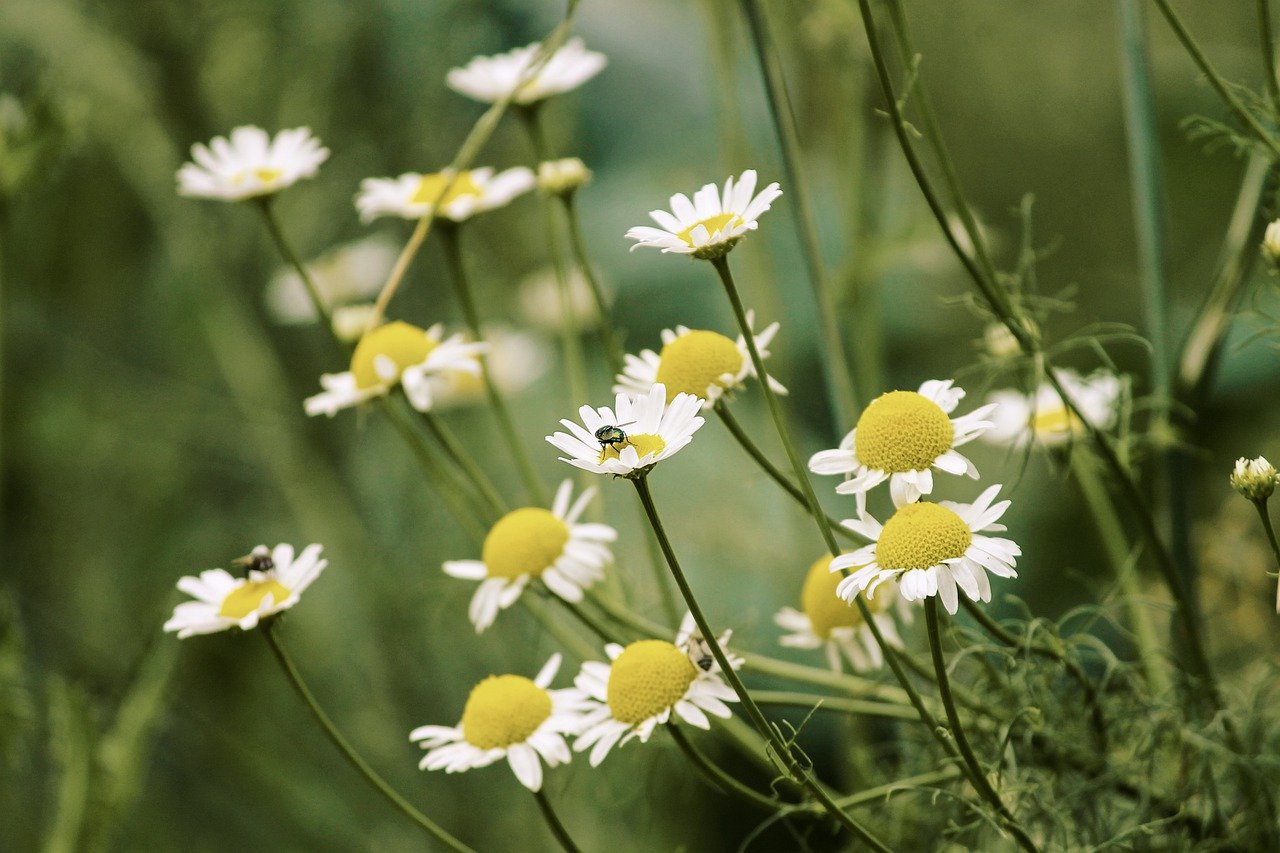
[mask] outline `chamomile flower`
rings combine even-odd
[[[547,372],[552,360],[552,349],[542,337],[507,326],[489,325],[483,331],[484,339],[489,347],[485,354],[490,377],[504,396],[517,394],[530,386]],[[440,374],[439,381],[433,388],[433,406],[438,409],[484,403],[487,398],[482,377],[476,373],[453,370]],[[463,332],[464,340],[471,340],[468,334]]]
[[[638,356],[626,354],[624,372],[616,377],[615,392],[637,395],[647,394],[654,385],[660,383],[666,387],[669,400],[682,392],[703,398],[703,408],[710,408],[721,395],[742,386],[755,372],[744,337],[740,335],[736,341],[713,331],[691,329],[678,325],[675,330],[662,330],[663,347],[660,354],[647,349]],[[753,338],[762,358],[768,358],[768,346],[778,331],[780,325],[775,321]],[[769,376],[770,385],[776,393],[786,394],[786,388]],[[748,311],[748,327],[754,327],[754,312]]]
[[[326,374],[321,377],[322,393],[305,399],[304,408],[308,415],[324,414],[333,417],[338,410],[354,406],[388,393],[397,385],[401,385],[411,405],[420,411],[428,411],[432,408],[434,388],[444,374],[453,371],[480,373],[478,356],[486,350],[487,344],[466,342],[460,333],[443,339],[443,325],[437,324],[425,330],[404,322],[397,321],[380,326],[364,335],[355,348],[348,371],[337,374]]]
[[[882,650],[858,608],[837,595],[836,590],[842,578],[838,573],[831,571],[832,555],[826,555],[813,563],[805,579],[801,594],[802,611],[786,606],[773,617],[776,625],[790,632],[779,639],[782,646],[806,649],[824,648],[830,669],[841,671],[841,653],[857,671],[879,668],[883,663]],[[903,646],[891,609],[895,609],[899,619],[910,624],[911,615],[908,603],[891,588],[887,587],[871,598],[862,593],[863,600],[886,641],[899,649]]]
[[[1006,530],[1005,526],[997,523],[1011,504],[1008,500],[992,503],[1001,486],[996,484],[983,492],[973,504],[918,502],[901,506],[883,526],[860,506],[858,519],[843,520],[842,524],[872,541],[869,545],[833,559],[829,569],[834,573],[846,568],[852,572],[837,584],[837,594],[850,603],[855,595],[864,590],[869,600],[875,598],[877,586],[888,580],[896,580],[899,594],[910,602],[938,595],[949,613],[956,613],[958,605],[957,586],[973,601],[990,601],[992,594],[987,572],[1003,577],[1018,577],[1014,567],[1022,549],[1012,540],[982,534]]]
[[[164,631],[176,631],[180,640],[196,634],[207,634],[238,627],[243,630],[252,630],[263,619],[288,609],[298,602],[300,596],[327,566],[327,560],[320,558],[321,544],[311,544],[296,556],[293,546],[279,543],[273,550],[261,545],[254,548],[250,555],[236,562],[248,568],[247,577],[238,578],[221,568],[205,570],[198,576],[187,576],[180,579],[176,587],[196,599],[178,604],[173,615],[163,626]]]
[[[592,174],[580,158],[571,157],[552,161],[545,161],[539,164],[537,171],[537,186],[544,192],[556,195],[570,195],[591,180]]]
[[[668,405],[665,385],[653,384],[646,395],[636,396],[620,393],[616,395],[615,409],[584,406],[579,409],[582,425],[566,419],[560,421],[571,433],[558,432],[546,437],[547,441],[569,456],[559,459],[578,468],[596,473],[631,478],[644,476],[659,462],[669,458],[689,444],[693,435],[706,421],[697,414],[702,404],[701,398],[685,393],[677,394]]]
[[[184,164],[177,173],[179,195],[192,197],[236,201],[273,194],[287,188],[303,178],[312,178],[330,153],[305,127],[281,131],[273,139],[262,129],[252,125],[234,128],[229,138],[215,137],[208,146],[197,142],[191,150],[193,161]]]
[[[997,406],[992,418],[993,426],[983,439],[990,442],[1021,447],[1033,440],[1046,446],[1060,446],[1082,437],[1086,426],[1072,413],[1054,387],[1043,381],[1033,396],[1011,390],[998,391],[989,396],[989,401]],[[1055,374],[1070,399],[1081,411],[1086,421],[1099,429],[1108,429],[1115,423],[1120,401],[1127,385],[1124,380],[1104,370],[1099,370],[1086,377],[1065,369],[1055,369]]]
[[[572,38],[554,52],[536,73],[520,87],[521,80],[534,59],[540,45],[536,43],[498,55],[473,57],[465,66],[451,69],[446,76],[447,85],[456,92],[481,102],[493,103],[508,95],[519,86],[513,99],[516,104],[529,105],[576,88],[599,73],[608,62],[604,54],[587,50],[581,38]]]
[[[564,736],[576,732],[581,724],[581,696],[571,688],[548,690],[561,664],[561,655],[556,653],[542,668],[534,680],[511,674],[489,676],[472,688],[457,727],[425,725],[411,731],[409,738],[428,751],[419,763],[420,769],[454,773],[487,766],[504,757],[519,782],[531,791],[540,791],[543,780],[542,761],[551,767],[570,762],[571,754]]]
[[[571,505],[572,481],[566,479],[557,490],[551,510],[535,507],[520,508],[506,514],[493,525],[483,543],[481,560],[447,561],[442,569],[452,577],[480,582],[470,604],[469,616],[478,634],[492,624],[500,610],[513,605],[531,579],[539,579],[551,591],[566,601],[582,601],[584,591],[604,576],[604,568],[614,560],[609,544],[617,539],[615,528],[599,523],[578,523],[578,519],[595,493],[594,489],[585,490]]]
[[[343,245],[329,251],[307,264],[307,268],[322,300],[335,314],[344,307],[371,301],[379,292],[391,271],[399,253],[398,248],[382,236],[374,236]],[[314,305],[301,278],[293,267],[283,267],[274,276],[266,289],[265,300],[268,311],[274,321],[283,324],[304,324],[317,322],[318,317]]]
[[[599,327],[601,318],[596,301],[589,282],[576,265],[568,274],[568,300],[562,299],[562,292],[555,270],[550,267],[538,270],[523,278],[517,286],[519,307],[522,315],[529,323],[541,329],[557,333],[563,330],[567,313],[571,313],[575,330],[580,333]],[[567,300],[569,311],[564,310]],[[597,280],[601,276],[597,270]]]
[[[842,441],[837,449],[820,451],[809,460],[810,471],[824,475],[850,475],[835,490],[841,494],[863,494],[888,479],[894,506],[901,506],[933,492],[933,468],[977,479],[978,473],[971,461],[954,449],[971,441],[993,425],[987,418],[995,408],[995,404],[985,405],[966,415],[955,418],[949,417],[966,393],[950,380],[931,380],[922,384],[918,392],[892,391],[873,400],[862,413],[855,427]]]
[[[626,238],[637,241],[632,250],[644,246],[658,248],[665,252],[689,254],[698,259],[712,259],[724,256],[747,232],[757,229],[757,220],[782,193],[776,181],[755,195],[757,172],[748,169],[735,181],[733,177],[727,178],[722,193],[715,184],[705,184],[694,196],[692,201],[682,193],[670,198],[671,211],[653,210],[649,215],[661,227],[635,226],[626,232]]]
[[[525,167],[516,167],[497,172],[490,167],[459,172],[441,201],[437,216],[455,222],[461,222],[476,214],[504,206],[517,197],[531,190],[535,184],[534,172]],[[406,173],[396,178],[369,178],[362,181],[356,204],[362,221],[367,223],[384,216],[396,216],[415,221],[427,215],[452,175],[446,171],[432,174]]]
[[[671,720],[672,713],[689,724],[705,729],[711,728],[707,713],[726,719],[732,714],[726,703],[739,699],[723,678],[714,659],[707,663],[702,651],[691,646],[695,625],[687,615],[675,642],[653,639],[636,641],[625,647],[613,643],[605,647],[610,663],[585,661],[574,683],[584,707],[581,730],[572,747],[576,753],[590,749],[589,764],[597,767],[615,745],[622,745],[635,738],[646,743],[656,727]],[[728,630],[718,638],[722,649],[732,634]],[[736,670],[742,660],[730,655],[730,663]]]

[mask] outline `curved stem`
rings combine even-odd
[[[285,236],[274,207],[274,197],[269,195],[258,197],[256,206],[262,214],[266,226],[277,248],[288,264],[296,271],[304,286],[321,322],[327,333],[345,352],[347,348],[337,337],[333,327],[331,311],[320,292],[311,274],[289,243]]]
[[[657,512],[646,478],[642,476],[632,480],[674,578],[704,640],[709,646],[722,674],[740,700],[747,715],[761,736],[769,742],[778,760],[784,762],[790,776],[810,791],[839,822],[873,849],[887,851],[887,847],[859,823],[837,807],[823,788],[797,760],[788,745],[764,716],[734,669],[704,615],[681,568]]]
[[[824,371],[828,393],[839,430],[852,423],[858,407],[847,366],[848,361],[843,340],[836,322],[830,286],[821,255],[820,239],[814,219],[802,162],[802,154],[792,106],[777,49],[773,44],[764,12],[758,0],[740,0],[752,38],[752,43],[761,69],[773,123],[778,136],[788,192],[793,193],[796,225],[815,302]],[[750,339],[750,329],[743,332]]]
[[[1269,0],[1257,0],[1258,31],[1265,76],[1265,86],[1273,112],[1280,114],[1280,80],[1277,76],[1277,66],[1275,50],[1275,39],[1269,7]]]
[[[1277,542],[1277,538],[1267,511],[1267,500],[1252,501],[1257,511],[1276,561],[1278,570],[1280,570],[1280,546]],[[1280,613],[1280,582],[1277,584],[1277,613]]]
[[[451,850],[474,853],[471,848],[461,842],[416,809],[387,783],[351,746],[320,707],[298,671],[274,634],[275,623],[272,619],[261,626],[262,633],[291,684],[328,738],[353,767],[390,802],[413,822]]]
[[[970,781],[981,796],[995,809],[1005,827],[1025,851],[1037,851],[1036,847],[1005,805],[987,777],[969,743],[956,708],[942,651],[939,624],[937,595],[925,598],[925,613],[932,656],[940,694],[954,741],[962,757]]]
[[[955,780],[963,774],[959,768],[953,766],[942,770],[905,778],[897,781],[873,788],[866,789],[856,794],[841,798],[836,801],[846,808],[873,802],[882,798],[887,798],[897,792],[908,791],[915,787],[935,784]]]
[[[862,716],[869,716],[914,721],[918,721],[918,716],[913,708],[902,704],[893,704],[786,691],[770,691],[756,690],[753,695],[760,705],[774,705],[805,708],[812,710]]]
[[[507,505],[492,482],[474,459],[433,412],[429,411],[421,413],[428,428],[450,458],[462,471],[486,502],[495,517],[504,514],[507,510]]]
[[[493,377],[488,358],[482,358],[480,362],[482,379],[500,431],[527,489],[538,504],[546,504],[546,494],[503,397]],[[461,252],[458,228],[454,223],[440,228],[446,259],[466,324],[477,342],[483,341],[484,337],[473,293],[469,282]]]
[[[666,727],[678,746],[696,767],[717,787],[726,793],[733,795],[753,806],[769,811],[776,812],[786,808],[784,804],[756,791],[738,780],[716,765],[694,745],[674,722],[669,722]]]
[[[575,844],[552,807],[545,793],[541,789],[531,792],[548,827],[565,853],[580,853],[580,848]]]
[[[610,318],[610,308],[603,289],[588,255],[575,202],[577,193],[569,192],[559,196],[564,209],[572,249],[577,266],[592,295],[598,318],[598,329],[610,370],[615,375],[624,371],[624,348],[613,328]]]

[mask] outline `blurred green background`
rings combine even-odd
[[[161,634],[179,576],[226,563],[259,542],[324,542],[331,567],[288,617],[282,635],[325,707],[378,769],[429,814],[480,850],[550,849],[532,802],[500,766],[452,777],[418,772],[410,728],[458,720],[469,686],[493,671],[533,674],[556,646],[517,609],[477,639],[465,617],[472,586],[442,576],[441,560],[477,556],[380,418],[350,413],[309,421],[300,406],[322,373],[342,368],[316,328],[274,324],[262,296],[280,264],[252,208],[177,198],[173,178],[190,145],[249,122],[274,130],[306,124],[334,152],[317,177],[286,192],[278,204],[288,233],[306,258],[372,232],[402,242],[404,222],[358,223],[352,200],[360,179],[445,165],[482,108],[444,89],[448,68],[537,39],[557,21],[555,3],[320,0],[213,2],[5,0],[0,9],[0,130],[7,140],[0,227],[2,316],[0,596],[0,849],[418,849],[422,837],[353,774],[310,722],[257,635],[224,634],[180,642]],[[1049,324],[1052,338],[1100,320],[1141,324],[1113,2],[908,3],[936,109],[962,178],[1007,266],[1018,248],[1020,200],[1032,193],[1043,292],[1074,288],[1079,309]],[[707,265],[628,249],[622,233],[670,195],[754,167],[769,181],[782,174],[757,71],[734,4],[587,0],[575,30],[611,61],[600,77],[549,107],[557,153],[583,157],[597,177],[579,196],[593,256],[615,293],[615,317],[632,351],[658,345],[660,329],[680,323],[730,332],[733,320]],[[953,300],[968,287],[923,207],[877,107],[856,8],[844,0],[768,3],[797,105],[828,266],[868,294],[841,314],[853,350],[881,348],[881,363],[858,366],[865,390],[910,387],[973,367],[983,322]],[[741,645],[781,655],[771,614],[797,598],[803,572],[822,549],[803,516],[754,469],[717,422],[654,479],[657,497],[714,624],[731,625]],[[1276,353],[1264,343],[1230,344],[1179,475],[1196,520],[1206,612],[1232,616],[1231,639],[1210,627],[1223,656],[1274,638],[1259,540],[1225,483],[1235,456],[1277,452]],[[582,760],[549,775],[549,792],[584,848],[736,850],[753,823],[696,780],[667,741],[625,747],[594,772]],[[1180,119],[1224,112],[1160,20],[1152,20],[1150,44],[1167,187],[1171,341],[1179,342],[1211,278],[1243,161],[1186,138]],[[1106,594],[1098,544],[1063,473],[985,447],[973,454],[987,481],[1017,482],[1009,528],[1025,550],[1014,592],[1047,617]],[[783,321],[773,360],[807,453],[833,444],[852,424],[833,425],[823,397],[810,298],[787,195],[732,259],[761,321]],[[514,287],[549,261],[532,197],[468,224],[464,235],[487,315],[526,328]],[[1255,85],[1259,77],[1251,4],[1180,4],[1226,77]],[[513,400],[547,485],[569,473],[541,439],[576,408],[555,368]],[[392,314],[418,324],[459,320],[434,238],[416,260]],[[636,506],[625,485],[600,482],[628,585],[640,606],[653,606]],[[513,500],[522,494],[485,410],[465,407],[446,414]],[[501,168],[531,160],[518,123],[505,121],[480,159]],[[765,447],[781,458],[755,391],[734,404]],[[595,403],[607,400],[609,380],[595,337],[587,335]],[[1145,352],[1126,345],[1111,352],[1145,394]],[[841,731],[821,725],[805,744],[824,763]],[[1274,306],[1269,283],[1257,272],[1248,304]],[[942,497],[971,499],[972,483],[943,482]],[[981,372],[961,373],[975,403],[986,390]],[[1231,337],[1237,342],[1267,321],[1246,316]],[[852,513],[822,482],[832,513]]]

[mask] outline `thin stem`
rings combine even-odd
[[[740,0],[752,38],[752,42],[764,82],[773,124],[778,135],[787,189],[794,197],[795,219],[807,272],[815,302],[824,374],[838,429],[852,423],[858,407],[853,390],[844,343],[837,325],[831,291],[821,255],[820,238],[813,216],[792,105],[776,46],[772,42],[765,14],[758,0]],[[747,329],[743,331],[749,340],[751,332]]]
[[[713,784],[724,792],[735,796],[751,805],[767,811],[776,812],[786,808],[784,804],[756,791],[735,778],[711,761],[704,753],[700,751],[675,723],[671,721],[666,727],[675,742],[690,760]]]
[[[526,487],[536,502],[542,504],[546,503],[546,494],[526,449],[520,438],[521,433],[518,429],[492,374],[488,358],[481,358],[481,373],[483,382],[500,431]],[[458,227],[453,223],[441,227],[440,232],[444,246],[446,259],[466,324],[477,342],[484,340],[483,333],[473,293],[469,282],[461,252]]]
[[[847,808],[873,802],[882,798],[887,798],[896,792],[909,791],[915,787],[937,784],[954,780],[961,776],[963,771],[953,766],[942,770],[905,778],[897,781],[873,788],[866,789],[856,794],[837,799],[839,804]]]
[[[743,449],[761,468],[769,477],[808,512],[810,508],[805,495],[790,479],[769,460],[737,421],[722,397],[714,403],[713,408],[731,434]],[[855,538],[856,534],[844,527],[835,519],[828,515],[827,523],[834,531],[850,538]]]
[[[722,674],[740,700],[747,715],[761,736],[769,742],[778,760],[784,762],[789,775],[810,791],[839,822],[873,849],[887,851],[886,847],[858,822],[837,807],[825,790],[797,760],[788,745],[764,716],[734,669],[703,613],[683,572],[657,512],[646,478],[642,476],[632,480],[674,578],[704,640],[709,646]]]
[[[1024,850],[1033,851],[1038,849],[1005,805],[987,777],[969,743],[956,708],[942,651],[939,624],[937,595],[925,598],[925,612],[932,657],[940,694],[954,741],[961,754],[970,781],[978,792],[997,812],[1006,828]]]
[[[798,707],[819,711],[861,716],[869,716],[914,721],[919,721],[915,710],[906,705],[867,701],[787,691],[770,691],[756,690],[753,695],[759,704]]]
[[[1269,0],[1257,0],[1256,5],[1257,9],[1259,40],[1265,75],[1265,85],[1273,112],[1280,116],[1280,80],[1277,76],[1277,66],[1275,50],[1275,39],[1269,7]]]
[[[355,769],[387,799],[406,816],[438,841],[454,851],[473,851],[470,847],[461,842],[416,809],[375,772],[371,766],[358,754],[341,734],[318,704],[299,672],[274,634],[275,621],[267,621],[261,627],[261,632],[297,693],[329,739]]]
[[[256,206],[261,213],[268,231],[279,252],[290,266],[296,271],[327,334],[345,351],[346,347],[337,337],[333,327],[331,311],[319,290],[310,272],[293,249],[285,236],[274,207],[274,197],[269,195],[258,198]]]
[[[586,246],[576,205],[576,192],[566,192],[559,196],[565,213],[570,241],[576,264],[593,297],[598,319],[598,329],[610,370],[615,375],[622,372],[624,365],[624,349],[622,343],[615,333],[610,318],[610,307],[602,286],[590,261]]]
[[[507,505],[490,479],[474,459],[439,418],[431,411],[420,413],[429,430],[443,448],[451,460],[460,468],[487,503],[495,517],[507,512]]]
[[[541,789],[531,792],[548,827],[565,853],[580,853],[580,848],[575,844],[552,807],[545,793]]]
[[[1278,570],[1280,570],[1280,546],[1277,542],[1277,538],[1267,510],[1267,501],[1265,499],[1252,501],[1257,511],[1276,561]],[[1277,613],[1280,613],[1280,583],[1277,583]]]
[[[1171,6],[1167,0],[1154,0],[1157,6],[1183,46],[1217,93],[1237,119],[1245,125],[1256,139],[1270,149],[1274,157],[1280,158],[1280,146],[1267,130],[1260,125],[1258,121],[1231,90],[1229,85],[1213,67],[1200,47]]]

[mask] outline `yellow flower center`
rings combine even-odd
[[[686,652],[669,642],[658,640],[642,640],[629,645],[613,662],[607,687],[607,702],[613,718],[628,725],[635,725],[671,707],[684,696],[699,672]]]
[[[547,509],[529,507],[515,510],[505,515],[494,524],[483,543],[482,558],[490,577],[500,577],[513,580],[525,575],[538,576],[559,558],[570,536],[568,526]]]
[[[676,236],[690,246],[695,246],[692,233],[699,225],[705,226],[709,235],[713,235],[717,232],[733,226],[741,221],[735,213],[721,213],[696,223],[680,232]]]
[[[421,363],[438,344],[424,330],[405,322],[395,321],[376,328],[364,336],[357,345],[352,357],[350,369],[354,376],[358,388],[363,389],[389,384],[399,378],[400,373],[407,367]],[[378,373],[377,364],[380,356],[390,360],[395,365],[395,376],[387,380]]]
[[[275,182],[282,176],[283,172],[281,169],[271,168],[259,168],[254,170],[254,174],[261,183],[268,184]]]
[[[218,611],[219,616],[238,620],[243,618],[258,608],[267,595],[271,595],[276,606],[290,596],[290,590],[271,577],[260,581],[248,581],[230,592],[224,599]]]
[[[627,441],[619,444],[607,445],[601,449],[598,464],[602,463],[607,459],[620,459],[620,451],[628,446],[634,447],[639,457],[643,458],[650,453],[656,454],[664,450],[666,445],[664,440],[661,436],[654,434],[642,434],[636,435],[628,434]]]
[[[832,629],[844,627],[856,627],[863,624],[861,612],[837,596],[836,588],[842,579],[842,575],[830,571],[832,556],[828,555],[820,558],[812,564],[805,579],[801,595],[802,608],[809,620],[814,634],[822,640],[829,639]],[[876,613],[885,610],[891,601],[891,595],[881,591],[875,598],[868,599],[863,594],[863,599],[872,613]]]
[[[1065,407],[1060,404],[1050,407],[1036,410],[1031,421],[1031,429],[1036,436],[1051,439],[1068,437],[1081,431],[1081,425],[1078,419]]]
[[[424,174],[411,200],[415,204],[431,204],[435,202],[448,181],[449,176],[444,173]],[[472,178],[470,171],[464,171],[459,174],[447,193],[440,201],[441,208],[463,197],[478,197],[483,194]]]
[[[888,569],[928,568],[948,559],[963,556],[972,541],[972,533],[966,523],[953,511],[932,502],[920,502],[901,507],[884,526],[876,546],[876,561],[882,567]]]
[[[937,458],[950,449],[954,436],[954,428],[947,414],[935,403],[917,392],[893,391],[880,396],[866,408],[856,424],[855,449],[858,460],[869,468],[894,473],[928,469]]]
[[[488,676],[475,686],[468,697],[462,717],[463,736],[467,742],[481,749],[505,748],[526,741],[552,713],[552,701],[548,692],[527,678],[514,675]]]
[[[724,374],[737,375],[743,364],[743,357],[735,341],[718,333],[702,330],[694,330],[681,335],[663,347],[655,381],[666,386],[668,404],[682,391],[705,399],[711,386],[727,387],[729,383],[720,379]]]

